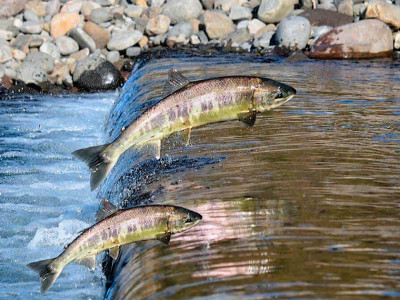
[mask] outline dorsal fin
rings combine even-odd
[[[188,79],[175,69],[171,69],[168,73],[168,80],[165,85],[164,88],[162,96],[164,98],[182,88],[191,82]]]
[[[101,203],[100,209],[98,211],[96,215],[96,222],[98,222],[102,220],[116,212],[119,209],[108,200],[107,199],[103,199]]]

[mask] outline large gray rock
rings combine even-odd
[[[51,0],[46,3],[46,15],[48,15],[52,16],[58,14],[60,10],[60,1],[58,0]]]
[[[61,56],[61,55],[60,51],[56,45],[51,42],[47,41],[41,45],[39,49],[41,53],[42,52],[45,53],[51,56],[55,59],[59,59]]]
[[[82,49],[88,48],[90,52],[92,52],[93,53],[96,49],[96,44],[95,42],[82,28],[76,27],[69,32],[68,35],[76,41]]]
[[[169,0],[163,7],[163,14],[167,16],[171,19],[171,23],[174,24],[184,21],[188,21],[191,19],[197,19],[202,11],[202,6],[199,0]]]
[[[0,64],[3,64],[13,59],[12,53],[11,52],[11,48],[7,45],[0,45]]]
[[[170,29],[167,35],[168,38],[173,37],[178,37],[182,34],[184,38],[187,39],[193,34],[194,30],[192,24],[191,24],[187,22],[181,22],[177,24]]]
[[[291,0],[262,0],[261,4],[258,11],[258,15],[259,19],[267,23],[275,23],[279,22],[283,19],[288,16],[290,12],[294,9],[294,2]]]
[[[77,42],[73,39],[67,36],[59,36],[55,41],[56,44],[62,55],[68,55],[72,53],[76,52],[79,50],[79,46]]]
[[[26,0],[0,0],[0,18],[7,18],[15,15],[22,11],[24,9],[26,2]]]
[[[102,8],[93,9],[90,15],[90,19],[97,24],[109,21],[112,17],[110,13],[106,9]]]
[[[73,77],[73,81],[76,82],[85,71],[92,70],[96,69],[100,64],[106,61],[106,59],[102,54],[100,50],[96,50],[95,52],[88,57],[84,59],[80,60],[78,60],[74,70]]]
[[[144,10],[144,8],[140,6],[136,5],[128,5],[126,9],[124,11],[125,15],[129,16],[130,17],[135,19],[140,17]]]
[[[20,27],[20,31],[24,33],[37,34],[41,32],[43,28],[43,24],[39,23],[41,22],[29,21],[25,21],[27,22],[23,22],[22,26]]]
[[[305,48],[310,37],[311,29],[310,22],[306,18],[298,16],[292,16],[284,19],[280,22],[277,28],[276,33],[275,40],[278,45],[292,49],[298,49],[300,50]]]
[[[252,39],[252,37],[247,29],[248,28],[241,28],[236,31],[230,36],[230,40],[234,43],[240,45]]]
[[[166,33],[168,31],[170,23],[170,18],[167,16],[163,15],[159,15],[155,17],[150,19],[147,23],[146,28],[146,33],[149,35],[158,35]]]
[[[252,18],[252,14],[250,8],[241,6],[239,6],[236,5],[231,7],[229,17],[232,20],[241,20],[250,19]]]
[[[232,21],[227,16],[222,13],[215,11],[206,11],[204,14],[204,22],[206,27],[206,31],[209,38],[212,39],[216,39],[228,36],[230,33],[234,31],[235,27]]]
[[[33,12],[29,10],[25,10],[24,13],[24,19],[27,21],[40,22],[40,20],[38,16]]]
[[[47,81],[47,72],[37,64],[33,62],[30,62],[24,61],[21,66],[19,73],[19,79],[25,83],[26,84],[32,84],[39,85],[44,82]]]
[[[390,56],[393,49],[393,44],[392,33],[390,29],[386,24],[379,20],[362,20],[362,21],[334,28],[327,33],[319,37],[315,42],[311,48],[310,55],[311,58],[333,59],[346,59],[369,58]]]
[[[106,47],[110,50],[124,50],[128,48],[133,46],[140,41],[143,36],[143,35],[140,31],[136,30],[132,31],[126,31],[114,32],[111,37]]]
[[[50,55],[45,53],[39,52],[32,52],[27,55],[27,56],[24,61],[24,63],[30,63],[38,65],[41,69],[45,70],[47,73],[51,73],[53,71],[55,63],[54,58]]]

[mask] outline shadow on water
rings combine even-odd
[[[167,148],[160,161],[146,159],[138,163],[138,154],[129,151],[123,155],[100,189],[98,196],[108,198],[124,207],[147,203],[171,203],[192,209],[204,215],[201,223],[185,233],[173,236],[168,246],[155,242],[142,242],[122,247],[119,259],[114,263],[106,258],[104,263],[107,280],[106,299],[206,299],[331,298],[374,299],[387,296],[400,297],[400,121],[400,93],[398,71],[399,63],[388,60],[357,61],[307,61],[291,63],[280,60],[268,60],[250,55],[170,55],[139,63],[111,111],[107,125],[108,141],[114,140],[124,126],[128,125],[148,107],[159,102],[168,71],[172,67],[181,71],[191,80],[234,74],[265,76],[293,86],[299,91],[296,97],[282,107],[259,116],[253,129],[245,128],[237,121],[212,124],[192,130],[191,146]]]

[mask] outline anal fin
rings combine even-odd
[[[241,121],[249,127],[252,127],[254,124],[256,120],[256,111],[248,111],[250,112],[242,113],[238,114],[238,117],[240,121]]]
[[[163,234],[157,235],[157,240],[158,240],[163,243],[166,244],[168,244],[170,241],[171,236],[171,232],[166,232]]]
[[[160,159],[161,155],[161,140],[153,140],[149,142],[148,142],[141,147],[140,150],[141,151],[145,154],[155,157],[156,159]]]
[[[115,247],[109,249],[109,256],[114,260],[116,260],[118,258],[119,252],[119,246],[115,246]]]
[[[78,259],[75,260],[76,263],[86,266],[90,269],[93,270],[95,270],[96,260],[96,256],[94,255],[90,255],[92,256],[88,256]]]

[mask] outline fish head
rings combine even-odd
[[[296,94],[296,90],[292,87],[283,83],[266,78],[260,78],[260,82],[252,87],[254,91],[253,98],[253,105],[255,110],[259,112],[268,111],[277,107],[285,103],[291,99]]]
[[[199,213],[180,207],[176,207],[173,214],[170,215],[169,222],[169,226],[172,233],[176,233],[184,231],[194,226],[201,221],[202,217]]]

